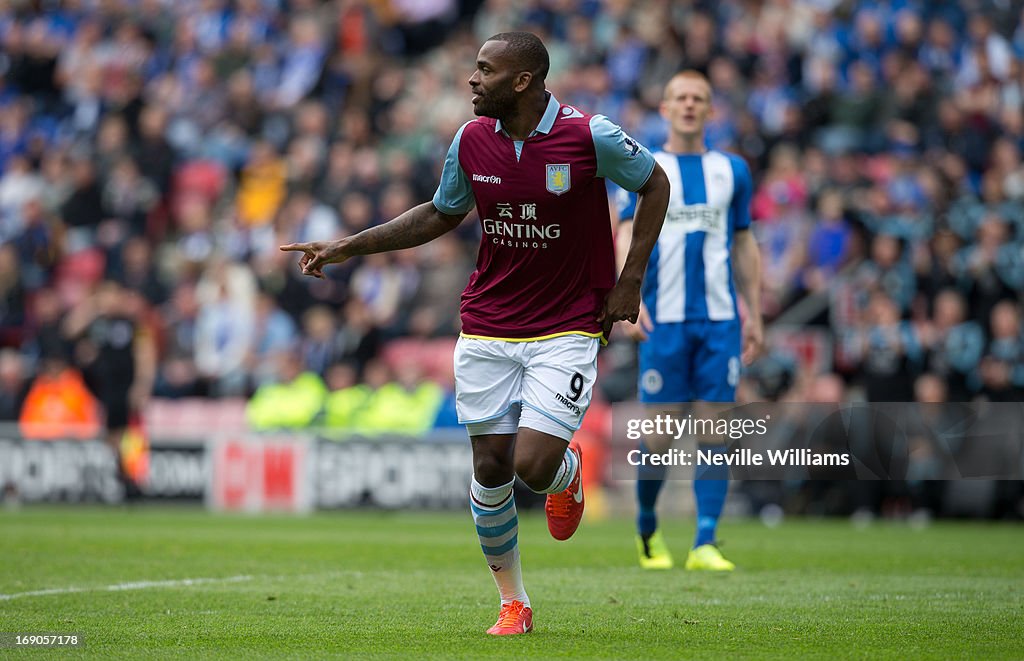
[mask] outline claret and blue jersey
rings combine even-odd
[[[749,169],[741,157],[712,149],[702,154],[672,154],[660,150],[653,155],[666,173],[672,187],[664,226],[649,261],[641,295],[655,327],[648,341],[640,346],[640,398],[644,402],[733,401],[740,368],[740,323],[731,262],[731,249],[735,232],[749,229],[752,182]],[[619,197],[619,215],[622,220],[631,220],[636,206],[636,195],[623,191]]]
[[[524,142],[511,139],[497,120],[484,117],[466,123],[453,139],[433,203],[439,211],[455,215],[465,213],[475,206],[480,218],[482,240],[476,268],[462,297],[463,336],[520,341],[544,339],[567,334],[602,335],[596,318],[615,280],[614,254],[605,177],[629,190],[640,190],[656,166],[652,155],[604,116],[587,114],[550,96],[546,110],[533,133]]]

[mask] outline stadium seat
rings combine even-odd
[[[219,199],[223,192],[226,185],[226,173],[221,165],[213,161],[196,160],[184,164],[176,173],[174,177],[171,205],[172,216],[177,214],[179,210],[178,205],[185,196],[191,194],[197,194],[204,198],[207,202],[212,203]]]

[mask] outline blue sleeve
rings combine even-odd
[[[734,155],[730,155],[734,174],[734,190],[732,204],[732,214],[734,225],[732,230],[744,230],[749,228],[751,224],[751,217],[750,212],[753,189],[752,177],[748,166],[742,158]]]
[[[433,198],[433,204],[442,213],[452,215],[464,214],[473,208],[475,201],[469,180],[459,162],[459,146],[463,132],[468,122],[457,131],[446,156],[440,182]]]
[[[609,179],[628,191],[636,191],[643,187],[655,167],[655,160],[648,150],[626,134],[621,128],[602,115],[594,115],[589,122],[594,143],[597,163],[597,176]]]
[[[620,187],[616,186],[614,200],[618,215],[619,220],[623,222],[632,221],[635,214],[638,198],[637,193],[626,190]]]

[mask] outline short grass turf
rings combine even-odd
[[[1008,524],[938,523],[920,531],[885,522],[860,530],[843,521],[788,521],[771,530],[754,521],[724,521],[720,531],[727,555],[741,567],[730,576],[641,571],[636,564],[630,520],[586,522],[571,542],[559,543],[549,538],[542,515],[521,515],[520,541],[527,585],[535,610],[535,631],[527,636],[492,638],[483,633],[497,615],[496,595],[468,514],[352,512],[318,514],[307,518],[224,516],[193,509],[136,508],[132,509],[31,507],[0,515],[0,631],[81,633],[85,644],[78,649],[34,650],[0,649],[0,658],[467,658],[907,658],[966,659],[1024,658],[1024,526]],[[679,560],[683,558],[693,523],[668,520],[663,529]],[[151,582],[234,577],[233,581],[162,585]],[[85,590],[28,596],[19,593],[71,588]],[[142,582],[133,589],[109,590],[108,586]]]

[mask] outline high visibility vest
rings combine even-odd
[[[76,438],[81,439],[98,437],[102,428],[97,400],[88,389],[78,371],[72,368],[66,368],[56,376],[50,376],[44,373],[37,376],[30,389],[21,410],[19,421],[22,434],[27,438],[44,439]]]
[[[430,382],[421,384],[411,391],[396,383],[386,384],[377,390],[356,417],[356,430],[360,433],[371,436],[391,433],[406,436],[419,436],[425,434],[432,428],[435,417],[443,399],[443,392],[437,384]]]
[[[323,407],[327,390],[321,378],[312,372],[304,372],[287,384],[270,384],[259,388],[247,405],[246,410],[246,417],[252,427],[258,430],[305,428],[313,424]]]
[[[326,398],[324,426],[329,429],[340,431],[353,431],[358,417],[363,408],[368,404],[373,394],[373,390],[365,385],[358,385],[331,392]]]

